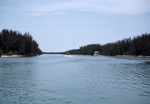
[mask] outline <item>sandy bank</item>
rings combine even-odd
[[[1,55],[1,57],[22,57],[22,55]]]

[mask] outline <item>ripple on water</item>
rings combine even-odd
[[[0,104],[42,104],[40,103],[47,104],[149,104],[150,100],[150,64],[146,62],[147,60],[132,58],[128,59],[128,58],[121,59],[123,58],[105,57],[101,56],[99,57],[85,56],[81,56],[65,57],[62,55],[43,55],[39,57],[29,58],[18,58],[14,60],[8,59],[0,59],[1,63],[0,64]]]

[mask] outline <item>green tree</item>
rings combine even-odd
[[[3,29],[1,33],[0,34],[0,50],[2,50],[4,54],[16,54],[27,55],[31,56],[34,55],[38,55],[42,53],[43,52],[39,49],[38,45],[39,46],[38,44],[29,33],[26,33],[23,35],[20,33],[16,31]]]

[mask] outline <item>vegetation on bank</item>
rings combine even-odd
[[[85,46],[80,47],[79,49],[75,49],[64,52],[64,54],[70,53],[68,54],[84,55],[93,55],[95,51],[99,51],[101,55],[108,55],[112,56],[119,55],[134,55],[136,56],[141,55],[146,56],[150,56],[150,34],[144,33],[146,34],[143,34],[139,36],[137,36],[133,38],[126,38],[112,43],[108,43],[104,45],[96,44],[92,44]]]
[[[19,32],[11,30],[3,29],[0,33],[0,55],[4,55],[2,54],[9,55],[21,55],[30,56],[34,56],[42,54],[42,51],[40,49],[38,44],[29,33],[22,34]]]

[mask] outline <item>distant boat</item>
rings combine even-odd
[[[95,51],[94,54],[94,56],[99,56],[99,51]]]

